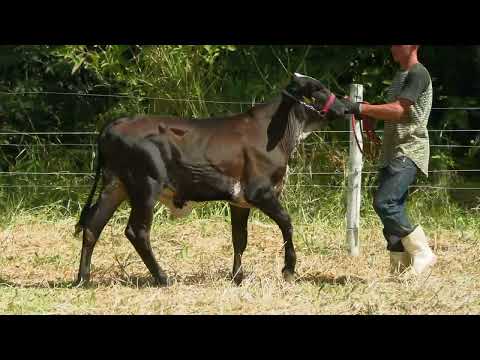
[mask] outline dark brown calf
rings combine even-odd
[[[321,127],[325,121],[344,117],[345,106],[330,93],[319,81],[296,73],[287,90],[280,97],[269,103],[256,106],[245,112],[234,116],[193,120],[169,117],[141,117],[115,120],[103,130],[98,139],[98,164],[95,182],[77,225],[77,232],[83,230],[83,242],[77,284],[89,282],[91,258],[94,247],[103,229],[117,208],[124,200],[129,199],[131,212],[125,234],[132,244],[159,285],[169,285],[168,277],[156,261],[150,245],[150,231],[155,203],[160,201],[170,207],[174,215],[183,212],[188,213],[188,201],[229,201],[231,208],[232,237],[234,250],[233,279],[239,285],[243,277],[241,258],[247,244],[247,222],[251,208],[258,208],[275,221],[282,231],[285,248],[285,265],[282,271],[286,281],[293,280],[296,258],[292,237],[293,230],[289,214],[284,210],[279,199],[286,173],[288,160],[298,142],[310,132]],[[103,187],[97,203],[90,207],[100,176],[103,169]],[[305,104],[307,100],[313,105]]]

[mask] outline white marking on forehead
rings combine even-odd
[[[316,81],[317,80],[313,78],[299,73],[294,73],[296,77],[301,78],[305,78]]]

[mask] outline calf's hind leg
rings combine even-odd
[[[103,189],[97,202],[89,211],[87,220],[83,232],[83,239],[79,271],[74,286],[86,285],[90,279],[91,258],[94,248],[101,233],[107,223],[121,203],[126,199],[127,195],[124,188],[121,184],[116,184],[111,182]]]
[[[131,196],[131,204],[132,208],[125,234],[134,247],[153,277],[157,285],[163,286],[167,286],[173,283],[167,276],[163,269],[159,265],[155,258],[151,247],[150,238],[150,233],[153,217],[153,211],[157,198],[158,190],[160,187],[155,181],[147,181],[136,185],[136,189],[142,189],[142,191],[138,192],[133,196]]]

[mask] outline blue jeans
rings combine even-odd
[[[375,194],[373,207],[384,225],[383,233],[388,244],[386,248],[390,251],[401,252],[405,251],[401,239],[413,232],[415,228],[410,222],[406,213],[406,203],[408,196],[408,188],[416,181],[417,167],[413,161],[407,157],[403,156],[390,161],[388,165],[380,170],[378,181],[378,188]]]

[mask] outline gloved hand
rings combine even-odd
[[[345,107],[345,114],[352,114],[358,117],[360,116],[360,107],[361,103],[356,102],[352,102],[352,101],[346,98],[341,101],[344,103]]]

